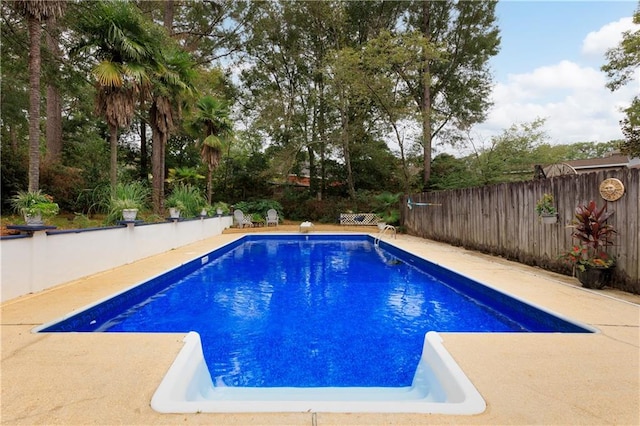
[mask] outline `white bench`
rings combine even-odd
[[[358,225],[375,226],[380,220],[379,215],[372,213],[340,213],[340,225]]]

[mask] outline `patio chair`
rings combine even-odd
[[[274,209],[270,209],[267,211],[266,220],[266,225],[268,228],[269,224],[275,224],[276,228],[278,226],[279,222],[279,217],[277,211]]]
[[[244,226],[253,227],[253,224],[250,218],[244,215],[244,213],[240,210],[236,209],[235,211],[234,209],[234,217],[236,221],[238,228],[243,228]]]

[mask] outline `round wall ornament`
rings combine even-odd
[[[623,196],[624,192],[624,185],[619,179],[613,178],[606,179],[600,184],[599,191],[602,198],[608,201],[615,201],[619,199]]]

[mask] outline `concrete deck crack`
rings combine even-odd
[[[0,325],[3,326],[37,326],[42,324],[40,323],[1,323]]]

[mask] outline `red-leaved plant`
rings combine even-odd
[[[583,272],[587,266],[596,267],[610,267],[614,265],[614,260],[602,249],[613,244],[612,238],[616,232],[613,226],[606,223],[606,220],[613,215],[614,211],[606,211],[606,203],[602,208],[598,209],[594,200],[585,205],[580,205],[576,208],[573,222],[572,223],[573,229],[572,237],[578,241],[578,245],[574,246],[571,251],[563,255],[563,259]]]

